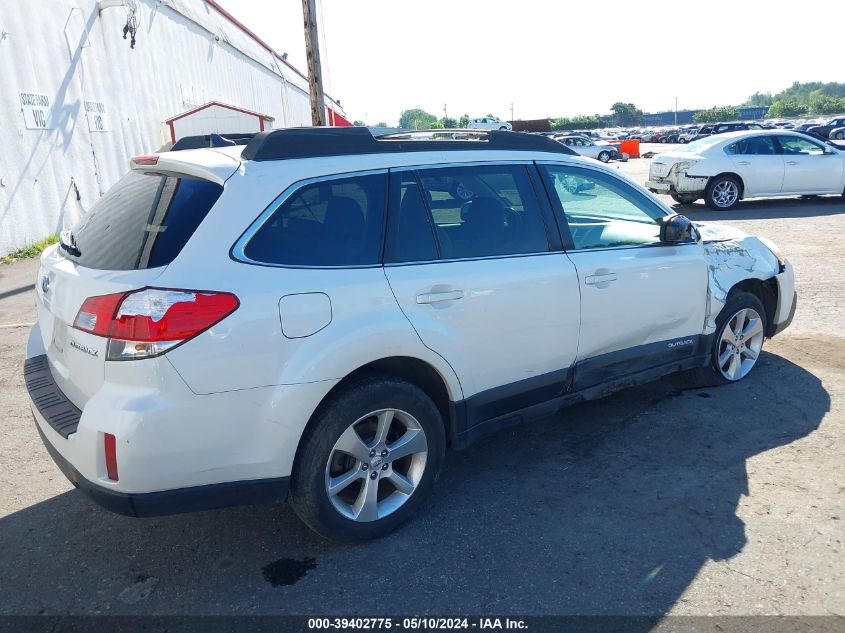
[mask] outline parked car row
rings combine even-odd
[[[808,119],[777,119],[757,121],[737,121],[657,129],[641,129],[628,131],[626,137],[639,139],[643,142],[660,143],[687,143],[714,134],[735,131],[759,129],[772,129],[791,130],[808,133],[819,138],[838,140],[845,140],[845,115],[838,115],[833,117]]]

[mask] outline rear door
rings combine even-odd
[[[602,171],[566,165],[546,164],[541,167],[563,228],[567,230],[567,252],[578,273],[581,298],[581,328],[573,388],[582,389],[646,369],[684,361],[702,352],[703,342],[700,336],[703,331],[707,293],[708,270],[701,244],[667,245],[659,241],[659,221],[666,213],[646,196],[624,181]]]
[[[148,174],[133,171],[126,175],[101,198],[63,240],[63,244],[43,255],[36,285],[37,320],[43,342],[56,384],[76,406],[81,408],[103,383],[107,339],[72,327],[86,298],[123,292],[152,285],[178,254],[222,193],[224,187],[213,182],[187,176]]]
[[[782,192],[787,193],[806,194],[843,193],[843,162],[842,155],[838,153],[827,153],[823,144],[805,137],[789,135],[780,135],[777,137],[785,163],[785,171]]]
[[[559,396],[567,390],[577,348],[580,310],[577,276],[573,265],[559,247],[559,240],[547,207],[536,195],[537,179],[529,163],[431,167],[392,173],[388,229],[384,258],[386,275],[397,300],[425,345],[446,359],[460,379],[467,402],[469,419],[490,419]]]
[[[784,175],[784,157],[780,154],[778,145],[773,136],[752,136],[738,141],[727,146],[724,150],[729,156],[737,173],[741,176],[745,185],[745,191],[749,196],[770,195],[779,194],[782,190]]]

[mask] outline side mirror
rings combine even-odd
[[[690,219],[683,215],[677,214],[673,214],[664,218],[661,224],[659,237],[661,242],[668,244],[678,244],[693,243],[698,241],[699,235],[698,231]]]

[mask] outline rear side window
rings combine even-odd
[[[127,270],[153,268],[167,265],[174,260],[219,198],[223,190],[222,186],[208,181],[184,176],[149,175],[133,171],[124,176],[98,201],[71,231],[79,254],[72,254],[61,248],[63,256],[85,267],[108,270]]]
[[[774,138],[770,136],[754,136],[736,142],[728,146],[725,150],[728,154],[741,155],[773,155],[778,153]]]
[[[432,228],[422,192],[412,172],[401,172],[394,175],[391,184],[391,203],[388,218],[384,258],[385,263],[422,262],[436,260],[438,256]]]
[[[385,207],[386,174],[379,174],[326,180],[303,186],[292,194],[261,226],[245,247],[244,254],[251,260],[262,263],[299,266],[347,266],[379,264]]]
[[[418,173],[439,246],[442,259],[472,258],[546,252],[550,250],[544,220],[525,166],[521,165],[504,165],[430,169]]]

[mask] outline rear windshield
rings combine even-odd
[[[689,143],[683,147],[672,150],[681,153],[699,153],[706,150],[715,145],[724,141],[724,138],[721,138],[717,135],[703,138]]]
[[[172,263],[222,193],[224,187],[208,181],[184,176],[177,177],[129,172],[110,189],[87,213],[71,232],[77,251],[71,253],[66,248],[59,249],[65,257],[85,267],[110,270],[125,270],[154,268]]]

